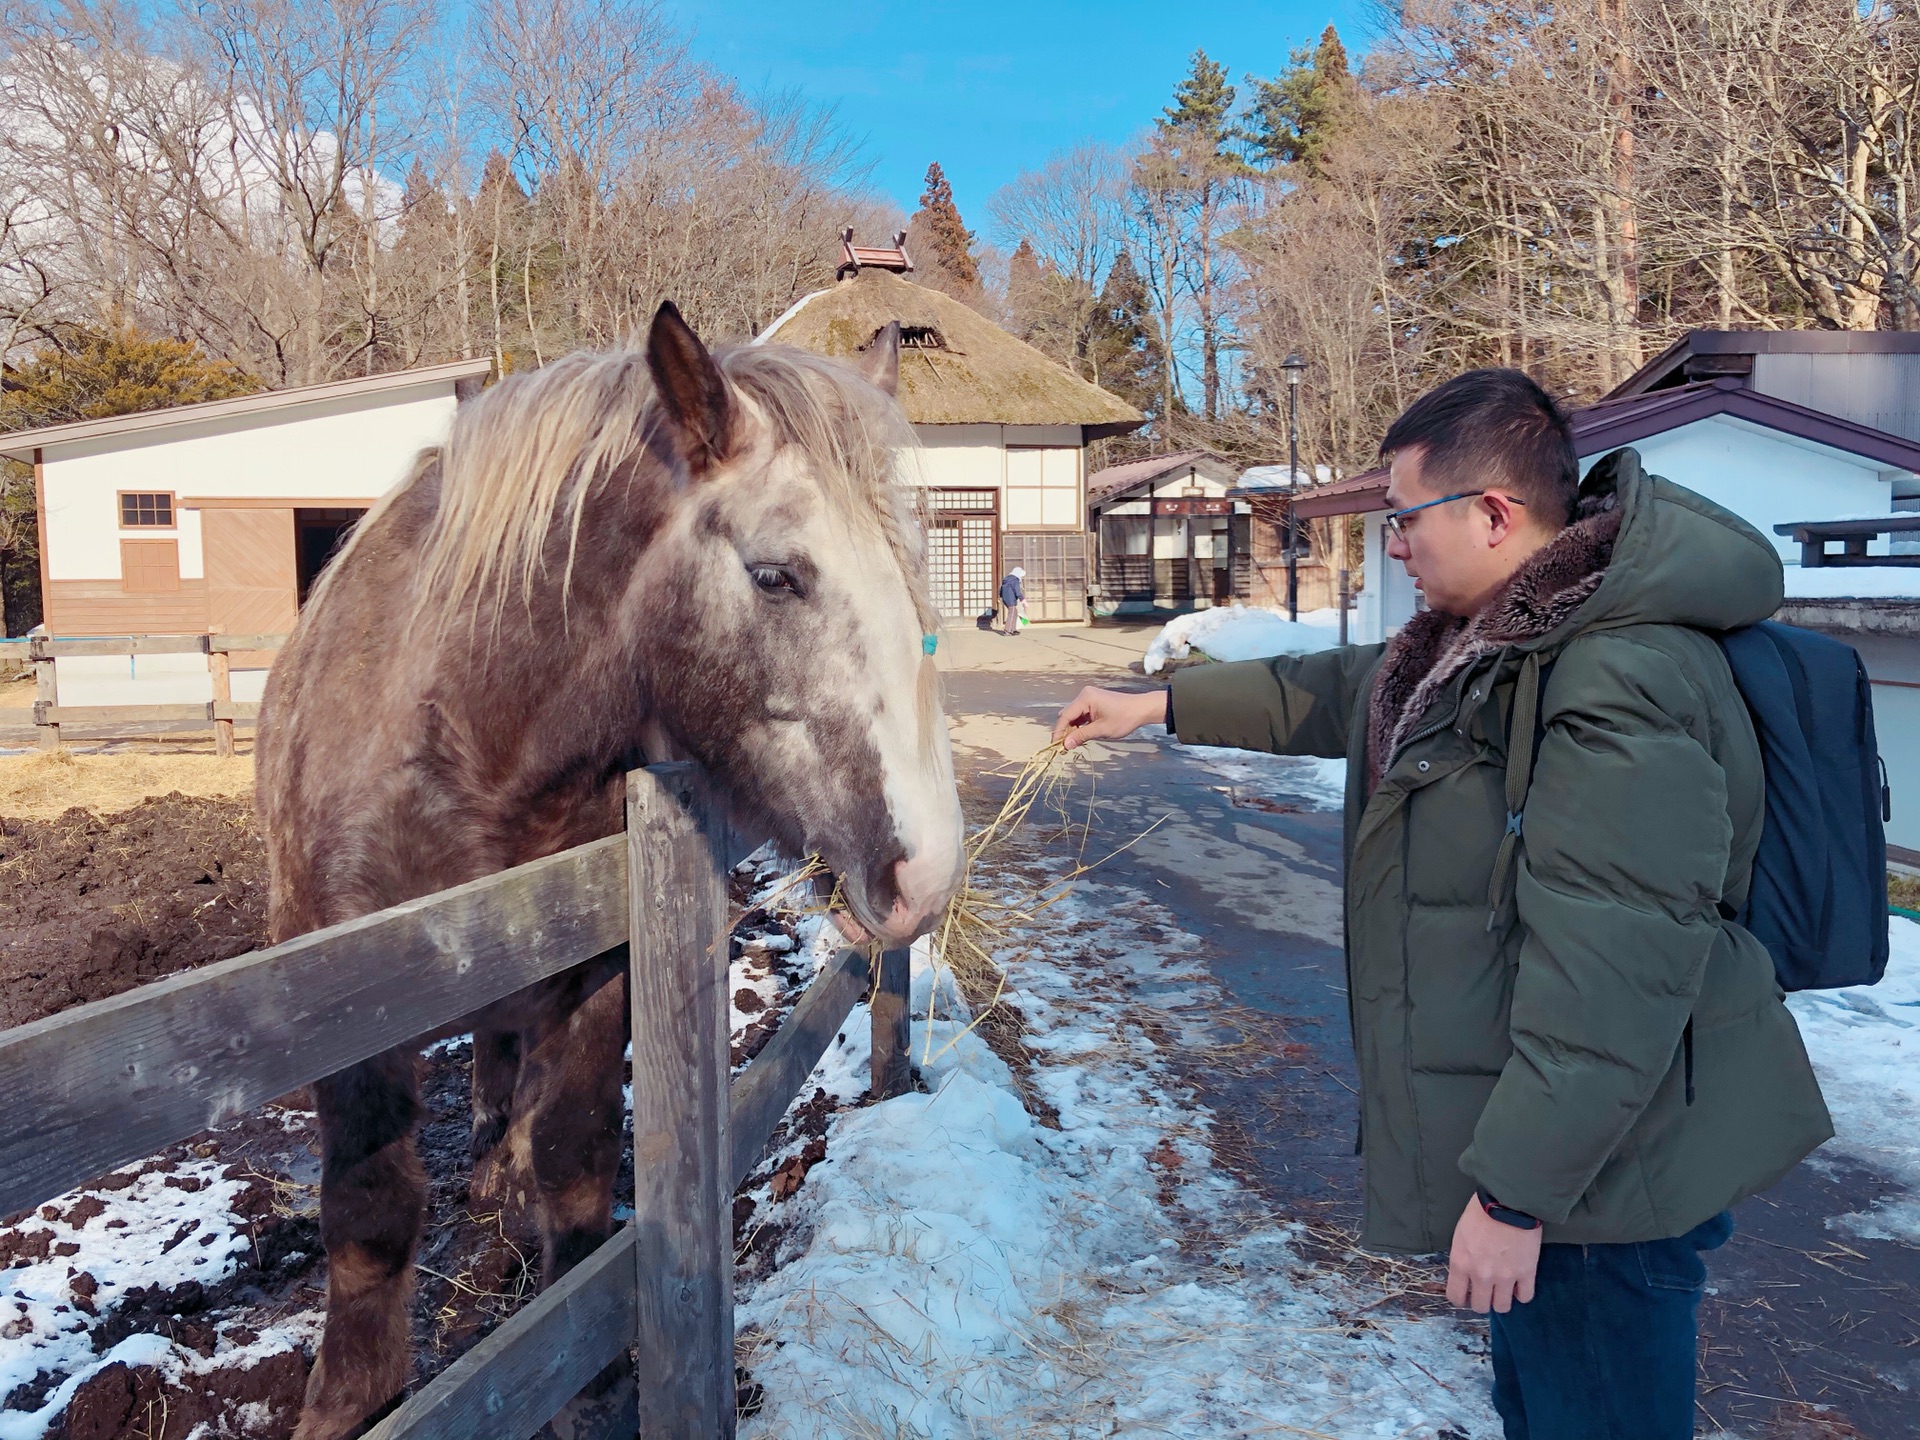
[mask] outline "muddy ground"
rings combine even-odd
[[[266,855],[247,803],[174,793],[105,818],[77,808],[53,820],[0,820],[0,976],[0,1028],[19,1025],[83,1002],[102,999],[178,971],[247,952],[264,943],[267,896]]]
[[[285,1440],[297,1416],[325,1291],[325,1264],[318,1231],[318,1143],[312,1115],[300,1094],[220,1131],[208,1133],[28,1213],[0,1219],[0,1337],[22,1339],[6,1327],[7,1271],[77,1253],[56,1234],[115,1225],[114,1196],[153,1172],[184,1188],[205,1182],[173,1173],[191,1162],[211,1162],[245,1187],[230,1208],[249,1244],[239,1270],[216,1284],[127,1291],[103,1314],[92,1303],[95,1277],[77,1269],[68,1279],[75,1322],[87,1324],[96,1356],[137,1333],[166,1336],[200,1357],[237,1360],[171,1378],[154,1366],[111,1364],[84,1381],[47,1433],[54,1440],[181,1440],[204,1424],[201,1435]],[[267,880],[263,847],[246,802],[172,794],[105,817],[76,809],[52,821],[0,821],[0,1028],[22,1024],[168,975],[259,948],[265,943]],[[538,1245],[469,1204],[470,1047],[462,1041],[437,1046],[419,1061],[426,1116],[417,1141],[432,1190],[413,1311],[416,1387],[442,1370],[538,1292]],[[833,1103],[822,1093],[801,1108],[735,1204],[743,1279],[768,1268],[784,1235],[776,1202],[793,1194],[822,1154]],[[773,936],[792,938],[792,919],[749,906],[750,877],[738,876],[734,951],[749,982],[773,981],[741,1006],[756,1013],[736,1039],[735,1063],[742,1063],[767,1040],[802,987],[796,960]],[[69,1374],[46,1369],[0,1398],[0,1411],[40,1411]],[[264,1359],[239,1355],[263,1331],[278,1327],[301,1335],[299,1347]],[[615,1199],[629,1202],[633,1192],[630,1141]]]

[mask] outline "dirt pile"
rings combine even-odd
[[[23,1024],[77,1004],[105,998],[163,976],[256,949],[265,943],[268,880],[264,847],[246,801],[172,793],[106,818],[76,807],[53,820],[0,820],[0,1028]]]

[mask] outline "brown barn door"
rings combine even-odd
[[[203,508],[202,534],[210,629],[219,634],[285,634],[292,629],[297,616],[298,572],[293,508]]]

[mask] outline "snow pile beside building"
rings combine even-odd
[[[1808,567],[1788,565],[1785,570],[1785,593],[1788,599],[1920,599],[1920,566],[1881,565]]]
[[[1500,1430],[1487,1407],[1482,1335],[1449,1319],[1417,1320],[1396,1314],[1385,1293],[1307,1267],[1295,1250],[1296,1231],[1273,1220],[1210,1151],[1211,1114],[1174,1068],[1174,1057],[1218,1044],[1219,994],[1195,954],[1200,945],[1160,907],[1131,889],[1085,882],[1003,956],[1031,1060],[1024,1106],[1010,1068],[960,1020],[915,1021],[914,1057],[929,1090],[837,1115],[826,1153],[789,1207],[790,1238],[777,1269],[742,1295],[737,1319],[766,1406],[741,1428],[744,1439],[845,1440],[881,1435],[943,1440],[1135,1433],[1198,1436],[1297,1433],[1491,1440]],[[835,1047],[815,1080],[830,1089],[846,1062]],[[930,989],[924,956],[916,956],[916,1010]],[[867,1024],[861,1007],[844,1027],[848,1051]]]
[[[1337,645],[1338,611],[1333,608],[1302,613],[1297,623],[1272,610],[1237,605],[1208,609],[1177,617],[1162,628],[1146,650],[1142,667],[1148,675],[1160,673],[1170,659],[1185,659],[1194,648],[1220,662],[1312,653]]]
[[[1837,1131],[1830,1147],[1907,1186],[1909,1195],[1830,1222],[1864,1238],[1920,1243],[1920,924],[1898,916],[1890,920],[1892,945],[1887,973],[1877,986],[1795,993],[1788,999],[1817,1072]]]

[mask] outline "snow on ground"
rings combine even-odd
[[[1133,890],[1083,880],[1035,930],[1010,936],[1008,996],[1026,1023],[1032,1092],[1058,1114],[1058,1130],[1033,1119],[1006,1064],[941,1001],[924,1016],[934,979],[923,947],[915,959],[915,1059],[928,1090],[837,1115],[825,1157],[786,1209],[791,1230],[777,1269],[741,1294],[737,1317],[766,1408],[741,1428],[744,1440],[946,1440],[1104,1434],[1397,1436],[1480,1440],[1500,1433],[1485,1397],[1484,1331],[1448,1320],[1398,1316],[1382,1292],[1308,1268],[1297,1251],[1298,1232],[1272,1217],[1210,1151],[1211,1116],[1176,1072],[1175,1055],[1223,1043],[1213,1020],[1225,1001],[1168,912]],[[865,1009],[858,1007],[814,1082],[851,1090],[864,1060]]]
[[[1142,664],[1147,675],[1159,673],[1170,659],[1185,659],[1193,648],[1218,661],[1237,661],[1287,654],[1304,654],[1335,647],[1338,642],[1338,610],[1330,609],[1302,612],[1298,621],[1289,621],[1278,611],[1237,605],[1207,609],[1176,617],[1162,628],[1148,646]]]
[[[1818,1075],[1838,1133],[1829,1147],[1906,1186],[1909,1193],[1829,1222],[1863,1238],[1920,1243],[1920,924],[1896,915],[1891,921],[1892,950],[1886,974],[1878,985],[1840,990],[1799,992],[1788,998]]]
[[[1248,793],[1277,802],[1296,802],[1313,809],[1340,810],[1345,804],[1347,762],[1343,759],[1270,755],[1236,748],[1181,744],[1167,736],[1163,727],[1143,727],[1142,736],[1165,737],[1175,750],[1230,782],[1236,801]]]
[[[1864,598],[1899,598],[1920,599],[1920,567],[1887,565],[1806,567],[1789,565],[1785,567],[1785,594],[1791,599]]]
[[[213,1355],[207,1359],[157,1334],[133,1334],[96,1354],[92,1337],[107,1316],[136,1287],[167,1289],[192,1281],[209,1288],[234,1273],[249,1243],[234,1203],[248,1187],[247,1180],[223,1178],[226,1166],[220,1161],[146,1162],[129,1166],[51,1202],[13,1228],[29,1244],[22,1253],[27,1263],[0,1271],[0,1401],[44,1371],[68,1375],[35,1409],[0,1409],[0,1440],[39,1440],[84,1380],[110,1362],[155,1365],[171,1378],[252,1361],[311,1342],[318,1329],[319,1313],[302,1314],[260,1332],[244,1331],[247,1343],[239,1345],[222,1332]]]

